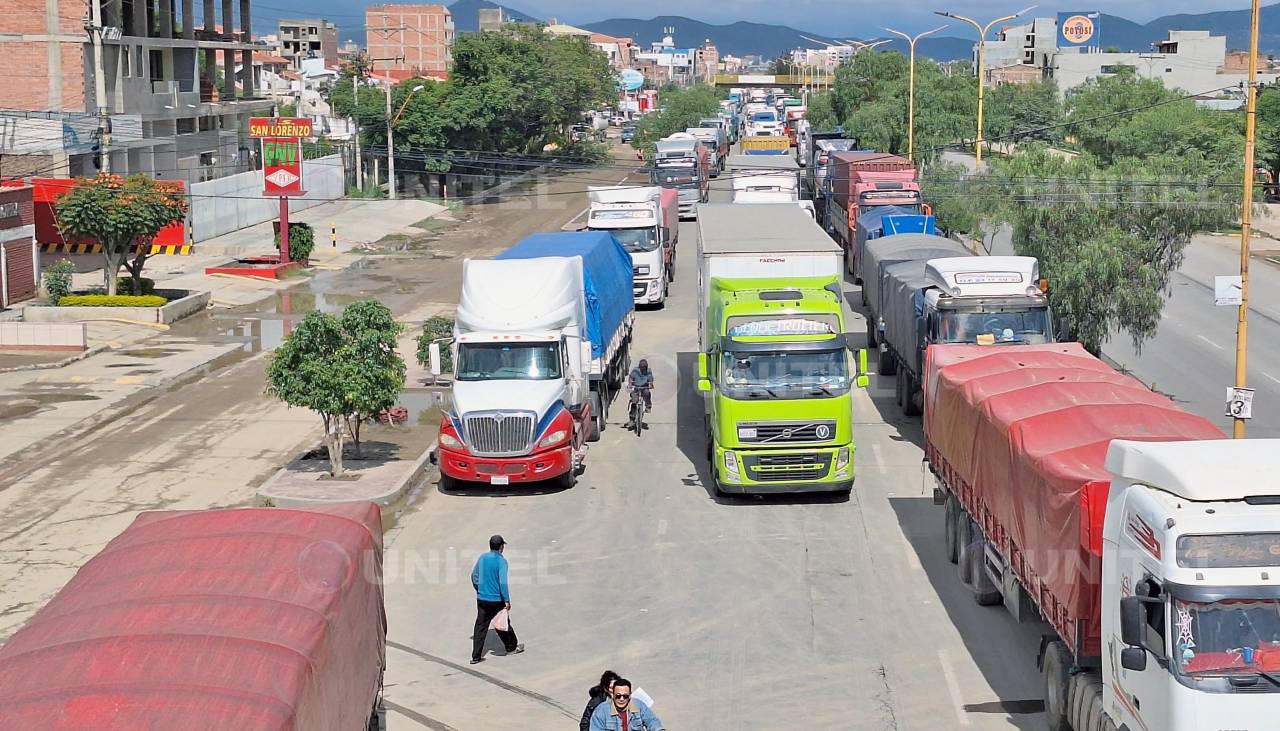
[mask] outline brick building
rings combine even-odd
[[[301,70],[303,59],[322,58],[326,67],[336,68],[339,63],[339,50],[337,30],[334,23],[321,19],[281,19],[278,23],[279,56],[289,59],[293,70]]]
[[[451,13],[443,4],[385,4],[367,6],[365,14],[366,42],[368,56],[372,59],[400,59],[391,61],[379,60],[374,62],[375,68],[389,72],[391,76],[397,78],[415,75],[442,77],[446,75],[451,64],[455,31]]]
[[[0,187],[0,308],[8,307],[36,296],[39,279],[39,255],[34,236],[34,212],[32,187],[23,185],[8,185]]]
[[[247,133],[247,116],[270,112],[273,102],[258,95],[252,60],[250,0],[221,0],[222,24],[200,30],[195,24],[195,0],[170,0],[158,3],[135,0],[102,1],[105,107],[112,125],[108,161],[113,172],[140,173],[193,182],[251,169],[254,163]],[[96,174],[99,162],[95,56],[85,25],[85,0],[5,0],[5,11],[0,13],[0,54],[6,70],[0,74],[0,175],[78,176]],[[217,20],[214,0],[202,0],[202,18]],[[215,79],[219,55],[226,70],[220,85]],[[249,73],[235,73],[241,63]]]

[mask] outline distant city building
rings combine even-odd
[[[552,35],[589,37],[593,35],[591,31],[558,22],[555,18],[550,18],[545,28],[546,32]]]
[[[632,38],[619,38],[593,32],[590,36],[590,40],[593,45],[605,53],[614,69],[620,70],[632,67],[635,45]]]
[[[1061,52],[1054,54],[1049,72],[1062,92],[1083,84],[1089,79],[1111,75],[1123,67],[1131,68],[1138,77],[1161,80],[1167,88],[1179,89],[1190,94],[1212,97],[1224,94],[1232,87],[1239,87],[1247,78],[1247,67],[1239,71],[1239,61],[1229,59],[1225,36],[1216,36],[1204,30],[1170,30],[1167,39],[1155,44],[1151,52],[1135,53],[1109,53]],[[1272,83],[1278,78],[1274,72],[1259,75],[1259,83]],[[1247,65],[1247,52],[1243,56]]]
[[[278,31],[279,55],[289,60],[293,69],[301,69],[303,59],[322,59],[327,65],[336,67],[339,62],[337,29],[334,23],[321,19],[281,19],[278,23]]]
[[[672,83],[682,86],[689,86],[697,76],[695,64],[698,51],[703,49],[675,48],[673,35],[667,35],[660,41],[654,42],[648,51],[635,53],[635,67],[656,85]]]
[[[508,21],[505,9],[499,6],[492,8],[480,8],[478,12],[478,28],[479,32],[497,32],[501,31]]]
[[[367,6],[365,12],[366,46],[370,59],[400,59],[393,61],[374,61],[373,65],[377,70],[397,79],[423,76],[446,77],[451,64],[455,30],[451,14],[447,7],[437,4],[386,4]]]
[[[1023,84],[1032,83],[1044,79],[1044,69],[1040,67],[1022,64],[1014,64],[991,69],[990,65],[985,69],[986,83],[993,86],[998,86],[1010,84]]]
[[[791,59],[796,65],[819,69],[833,70],[841,64],[852,59],[855,49],[849,45],[830,45],[823,49],[797,49],[790,52]]]
[[[1048,66],[1051,58],[1059,50],[1057,44],[1057,19],[1052,17],[1039,17],[1018,25],[1008,26],[999,29],[994,40],[988,40],[985,44],[985,66],[992,69],[1020,65],[1032,66],[1043,69]],[[976,43],[973,50],[973,62],[976,69],[978,48]]]
[[[715,77],[718,71],[720,63],[720,57],[717,47],[707,38],[702,46],[695,50],[695,77],[700,81],[706,83],[714,83]]]
[[[735,74],[740,72],[746,68],[747,64],[745,59],[737,56],[729,55],[722,55],[720,62],[720,71],[727,74]]]

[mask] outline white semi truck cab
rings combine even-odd
[[[1172,731],[1280,730],[1280,471],[1275,467],[1280,440],[1223,440],[1184,442],[1112,441],[1105,464],[1112,477],[1101,536],[1103,564],[1101,594],[1103,707],[1114,728]]]
[[[1038,262],[1034,257],[1010,256],[939,257],[927,261],[924,274],[929,287],[923,291],[928,343],[1041,344],[1055,341],[1047,297],[1041,289]]]
[[[587,230],[606,231],[614,235],[630,255],[633,269],[633,293],[636,304],[664,304],[667,296],[669,283],[674,280],[674,249],[678,234],[677,191],[651,186],[647,187],[591,187],[589,191],[590,205],[587,216]]]

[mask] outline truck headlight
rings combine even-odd
[[[724,462],[727,471],[736,475],[739,473],[739,464],[735,453],[731,451],[724,451]]]
[[[458,439],[447,433],[441,433],[439,436],[439,443],[443,446],[455,449],[460,449],[464,446]]]
[[[645,276],[649,275],[650,271],[650,265],[640,265],[635,267],[634,268],[634,274],[640,276]]]
[[[553,446],[566,440],[568,436],[568,432],[564,430],[557,430],[548,434],[539,441],[539,447],[545,448]]]
[[[847,476],[851,458],[851,451],[849,447],[842,447],[838,450],[835,468],[836,466],[837,477]]]

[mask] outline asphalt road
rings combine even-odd
[[[857,482],[852,498],[715,499],[702,466],[701,398],[693,388],[696,341],[696,227],[685,222],[677,251],[678,275],[665,310],[639,312],[634,357],[648,357],[658,376],[651,428],[640,436],[622,430],[617,406],[602,440],[593,446],[578,486],[565,492],[518,488],[442,493],[433,484],[417,509],[402,517],[387,552],[389,728],[394,729],[571,728],[583,710],[588,688],[606,667],[622,673],[650,693],[667,728],[706,731],[791,728],[894,729],[1040,729],[1043,724],[1035,659],[1041,627],[1015,624],[1003,609],[977,607],[942,554],[941,509],[933,506],[922,467],[920,421],[903,419],[893,403],[891,383],[855,398]],[[468,579],[472,563],[495,531],[507,537],[513,589],[513,625],[529,651],[507,658],[493,636],[485,664],[467,665],[475,598]],[[849,331],[862,330],[861,316],[852,312]]]

